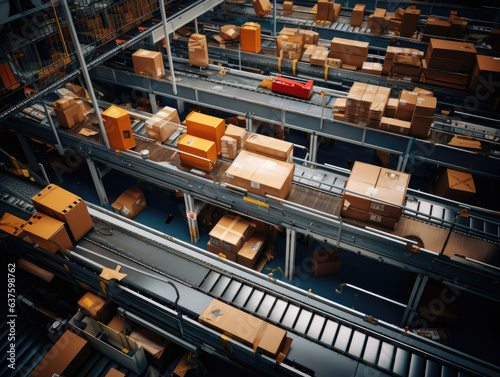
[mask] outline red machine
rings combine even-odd
[[[309,80],[305,83],[301,83],[296,81],[281,77],[277,77],[272,81],[271,90],[273,91],[290,95],[306,99],[309,99],[312,93],[313,84],[313,80]]]

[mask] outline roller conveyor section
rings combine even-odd
[[[221,300],[237,308],[285,329],[293,340],[292,345],[283,364],[264,356],[257,357],[252,350],[233,340],[234,348],[230,360],[248,368],[258,367],[259,373],[273,375],[304,376],[331,376],[332,367],[338,376],[364,375],[364,372],[387,376],[458,376],[492,375],[499,372],[499,368],[427,340],[382,322],[368,323],[363,315],[230,262],[222,262],[214,255],[94,206],[90,206],[89,210],[95,222],[95,228],[76,244],[73,251],[65,253],[69,260],[57,255],[23,246],[21,255],[75,283],[83,284],[100,291],[98,274],[103,267],[114,269],[118,265],[122,266],[120,272],[127,274],[122,280],[106,283],[106,290],[110,298],[125,309],[125,315],[131,315],[168,332],[171,339],[187,347],[193,347],[225,359],[220,336],[196,321],[213,297]]]

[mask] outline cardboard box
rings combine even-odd
[[[330,249],[326,250],[318,250],[313,252],[312,261],[312,270],[315,277],[319,277],[332,275],[337,273],[340,269],[341,265],[341,261],[340,256],[337,249]]]
[[[224,40],[229,41],[233,41],[239,37],[239,33],[238,28],[234,25],[222,25],[224,26],[220,26],[220,37]]]
[[[426,68],[423,69],[423,74],[427,84],[436,84],[455,88],[460,89],[464,89],[468,86],[470,79],[470,75],[461,73],[451,72],[441,70],[437,70]]]
[[[293,161],[293,150],[294,144],[289,142],[258,134],[252,134],[246,139],[245,146],[245,150],[260,154],[274,158],[282,161],[291,162]]]
[[[32,199],[35,208],[39,211],[55,218],[65,223],[68,234],[73,242],[77,242],[92,229],[94,225],[88,211],[85,202],[79,197],[53,184],[46,187],[36,195]]]
[[[333,10],[334,14],[333,18],[333,22],[336,22],[338,19],[340,15],[341,8],[341,4],[339,3],[334,3],[333,5],[334,9]]]
[[[291,1],[284,1],[283,4],[283,11],[287,11],[289,12],[293,11],[293,2]]]
[[[233,159],[236,157],[238,150],[237,145],[237,140],[227,136],[223,136],[221,139],[221,157],[229,159]]]
[[[252,0],[253,7],[257,16],[261,17],[265,17],[269,15],[270,14],[272,10],[272,6],[269,0]]]
[[[464,39],[467,26],[468,22],[468,19],[463,17],[455,17],[451,22],[451,26],[449,32],[449,37],[451,38],[460,39]]]
[[[422,96],[418,96],[417,99],[415,106],[414,114],[422,116],[433,117],[436,110],[437,104],[437,99],[434,97]]]
[[[75,101],[72,97],[66,96],[61,99],[53,102],[54,110],[60,126],[66,128],[71,128],[82,121],[83,121],[84,117],[82,106]]]
[[[411,38],[416,30],[418,26],[421,10],[419,9],[413,9],[409,7],[405,9],[400,29],[400,36],[402,37]]]
[[[358,82],[354,82],[349,91],[349,92],[347,96],[346,103],[347,107],[360,107],[359,103],[367,87],[367,84],[362,83]]]
[[[453,200],[464,200],[473,196],[476,192],[476,190],[472,175],[468,173],[446,168],[439,176],[435,184],[435,194]]]
[[[388,101],[384,115],[385,117],[394,118],[398,104],[399,100],[395,98],[390,98]]]
[[[348,207],[342,207],[341,211],[341,215],[345,217],[372,223],[383,227],[391,229],[395,229],[398,219],[393,218],[384,216],[361,210],[350,206]]]
[[[379,35],[383,32],[384,28],[384,24],[386,12],[386,10],[381,8],[376,8],[373,14],[369,16],[368,28],[370,29],[370,33],[372,34]]]
[[[116,307],[109,302],[94,294],[89,291],[82,296],[78,302],[79,308],[85,315],[90,317],[97,321],[104,323],[109,322],[116,312]]]
[[[137,216],[141,211],[147,207],[147,206],[144,194],[141,189],[137,186],[132,186],[124,191],[117,199],[113,204],[112,202],[112,208],[118,213],[130,219],[132,219]]]
[[[217,154],[216,144],[212,141],[188,134],[184,134],[178,141],[177,144],[179,151],[179,156],[182,162],[184,163],[209,172],[212,171],[213,165],[217,160],[218,152]]]
[[[377,166],[365,163],[359,161],[355,161],[350,175],[349,180],[362,182],[370,185],[375,186],[377,182],[380,172],[381,168]]]
[[[237,254],[237,263],[249,268],[253,268],[260,258],[260,257],[265,249],[266,240],[266,236],[258,233],[254,233],[243,245],[240,249]]]
[[[279,33],[279,35],[295,36],[299,35],[299,30],[300,29],[296,28],[283,27]]]
[[[354,40],[335,37],[331,40],[330,47],[330,52],[334,52],[352,55],[367,57],[368,54],[369,44],[368,42]],[[333,58],[334,56],[329,55]]]
[[[60,221],[40,212],[36,212],[27,222],[23,228],[32,241],[36,243],[41,247],[53,253],[59,252],[61,247],[62,250],[72,250],[73,246],[63,222]]]
[[[500,58],[478,54],[476,57],[476,61],[471,73],[471,90],[475,93],[480,93],[484,94],[489,92],[493,95],[498,96],[500,93],[500,89],[498,84],[500,81]]]
[[[422,37],[422,41],[427,42],[429,41],[431,37],[447,37],[450,31],[451,23],[447,21],[441,20],[435,17],[428,17],[425,26]]]
[[[402,76],[407,78],[416,79],[411,81],[418,81],[419,76],[420,72],[420,67],[407,65],[405,64],[392,64],[391,76]]]
[[[244,147],[247,139],[249,135],[246,130],[245,128],[240,127],[230,124],[229,124],[226,129],[223,135],[234,139],[237,141],[237,149],[240,150]]]
[[[189,58],[191,65],[200,66],[204,67],[208,65],[208,48],[206,38],[206,36],[201,34],[194,33],[191,34],[188,42]]]
[[[380,124],[380,129],[387,131],[404,135],[409,135],[410,127],[411,129],[411,123],[408,121],[398,119],[383,117]],[[398,108],[399,110],[399,105]]]
[[[67,330],[31,372],[28,377],[51,377],[55,374],[71,377],[76,375],[83,367],[86,361],[90,356],[92,351],[90,345],[87,341],[72,332]]]
[[[431,38],[427,49],[426,58],[427,67],[435,69],[454,70],[453,72],[457,72],[468,73],[474,64],[475,63],[477,51],[472,43],[468,43]],[[450,62],[450,67],[443,66],[443,62]],[[457,71],[457,64],[461,66],[461,71]],[[459,61],[460,63],[451,63],[454,61]]]
[[[302,36],[302,40],[304,44],[308,44],[317,45],[319,41],[319,33],[311,30],[303,30],[301,36]]]
[[[145,49],[140,49],[133,54],[132,58],[134,69],[134,73],[147,76],[154,78],[162,78],[165,74],[164,70],[163,57],[160,52],[144,50]]]
[[[146,359],[148,360],[149,364],[161,371],[165,370],[168,365],[170,365],[170,360],[172,356],[173,348],[173,344],[168,340],[164,338],[160,335],[140,325],[135,324],[132,331],[129,335],[129,338],[134,340],[138,346],[142,346],[146,354]]]
[[[365,10],[366,6],[365,4],[356,4],[354,8],[353,8],[351,20],[351,26],[356,27],[361,27],[363,20]]]
[[[399,99],[398,106],[396,111],[395,118],[406,121],[410,121],[413,115],[418,97],[418,93],[410,92],[406,90],[402,90],[400,94]]]
[[[218,247],[228,252],[236,254],[243,245],[246,240],[253,234],[254,228],[252,224],[236,216],[224,215],[209,234],[210,243],[214,246]]]
[[[194,363],[191,362],[189,357],[189,353],[187,351],[176,366],[174,370],[171,375],[171,377],[185,377],[186,373],[190,370],[194,369],[195,367]]]
[[[330,21],[330,17],[333,20],[331,13],[333,13],[329,0],[318,0],[317,5],[316,17],[316,21]]]
[[[338,68],[342,67],[342,60],[340,59],[331,58],[327,58],[325,66],[326,65],[330,67],[333,67]]]
[[[23,229],[26,223],[26,221],[16,216],[12,215],[6,212],[0,219],[0,230],[10,234],[17,237],[22,238],[26,235]]]
[[[334,113],[334,120],[345,122],[346,121],[345,118],[345,114],[343,113]]]
[[[333,112],[339,112],[344,113],[346,110],[346,105],[347,99],[345,98],[337,98],[334,103],[333,106]]]
[[[433,121],[433,117],[419,115],[415,113],[412,118],[411,123],[411,127],[409,135],[414,137],[425,138],[429,135],[430,129]]]
[[[289,59],[287,53],[295,53],[295,57],[299,59],[302,52],[303,43],[302,36],[294,35],[296,36],[284,35],[280,35],[277,39],[277,55],[280,57]]]
[[[329,53],[327,49],[323,48],[316,48],[310,58],[310,64],[312,65],[325,66],[328,59]]]
[[[277,358],[285,344],[287,332],[260,319],[233,307],[218,300],[213,299],[197,320],[202,323],[253,348],[254,352],[261,352],[273,358]]]
[[[362,72],[372,74],[381,76],[382,74],[382,69],[383,67],[381,63],[368,62],[364,62],[362,66]]]
[[[241,151],[233,163],[226,171],[226,183],[243,188],[253,193],[264,196],[267,194],[280,198],[286,198],[291,188],[293,178],[294,166],[295,165],[277,160],[261,155],[246,151]]]
[[[230,251],[225,250],[222,248],[212,245],[210,241],[208,241],[207,244],[207,251],[208,251],[223,258],[231,261],[236,263],[237,261],[237,254]]]
[[[221,139],[225,132],[225,123],[224,119],[204,114],[193,110],[185,119],[188,133],[190,135],[209,140],[215,143],[217,155],[221,152]]]
[[[166,141],[171,135],[177,131],[180,125],[180,120],[176,109],[171,107],[164,107],[156,114],[145,122],[146,128],[146,133],[148,137],[160,142]]]
[[[416,87],[411,91],[418,93],[420,97],[421,96],[424,96],[433,97],[433,92],[422,88]]]
[[[361,69],[363,64],[366,60],[367,58],[366,56],[350,55],[350,54],[334,52],[330,51],[329,56],[331,58],[338,59],[342,61],[342,65],[344,69],[346,66],[350,66],[354,67],[358,69]]]
[[[125,377],[125,374],[113,368],[111,368],[105,376],[106,377]]]
[[[247,22],[241,27],[240,32],[240,43],[241,51],[249,52],[254,53],[259,53],[261,49],[261,25],[256,23],[251,22]]]
[[[129,115],[127,111],[116,106],[111,106],[101,114],[111,148],[121,150],[127,150],[136,146],[130,119]]]

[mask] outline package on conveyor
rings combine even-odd
[[[162,78],[165,74],[164,70],[163,57],[161,53],[156,51],[151,51],[140,49],[133,54],[132,58],[134,69],[134,73],[147,76],[154,78]]]
[[[443,168],[439,173],[434,185],[434,194],[439,196],[458,201],[467,200],[476,193],[476,190],[473,177],[470,173],[447,168]]]
[[[329,249],[325,250],[317,250],[313,252],[312,261],[312,270],[315,277],[319,277],[332,275],[336,273],[340,270],[341,265],[341,261],[340,256],[337,249]]]
[[[160,142],[165,142],[171,135],[177,131],[181,123],[176,109],[167,106],[162,109],[156,114],[145,122],[146,128],[146,133],[148,137]]]
[[[313,65],[321,66],[325,66],[329,57],[329,52],[327,48],[323,46],[317,46],[316,48],[310,57],[310,64]]]
[[[299,29],[298,36],[299,34],[302,38],[303,44],[308,44],[317,45],[319,41],[319,33],[311,30],[307,30]]]
[[[497,85],[492,85],[492,83],[500,83],[500,60],[492,56],[481,55],[477,54],[476,57],[476,61],[471,72],[470,88],[473,93],[483,93],[490,92],[494,95],[499,96],[500,92],[500,87]]]
[[[335,37],[331,41],[329,57],[338,59],[342,60],[342,65],[348,65],[355,66],[360,70],[363,64],[367,59],[368,55],[369,43],[365,42],[341,38]]]
[[[406,193],[410,177],[408,174],[356,161],[354,165],[344,191],[342,201],[341,214],[343,216],[378,224],[382,226],[394,229],[401,216],[402,210],[401,206],[405,204]]]
[[[26,223],[26,221],[16,216],[12,215],[6,212],[0,219],[0,230],[10,234],[17,237],[22,238],[25,236],[23,229]]]
[[[135,140],[128,111],[116,106],[111,106],[101,114],[108,139],[111,148],[121,150],[127,150],[136,146]]]
[[[416,9],[409,7],[407,7],[404,12],[399,31],[401,37],[411,38],[417,29],[421,12],[421,9]]]
[[[147,205],[143,191],[136,185],[135,185],[125,190],[116,200],[112,205],[112,208],[118,213],[130,219],[132,219],[144,210],[147,206]]]
[[[214,142],[216,147],[216,153],[220,155],[221,149],[221,139],[225,132],[225,123],[224,119],[204,114],[193,110],[185,119],[186,120],[187,132],[190,135],[199,137]]]
[[[116,312],[116,306],[112,304],[112,302],[104,299],[90,292],[86,292],[78,301],[79,310],[84,314],[102,323],[108,323],[112,319]]]
[[[326,66],[338,68],[342,67],[342,61],[339,59],[331,58],[327,58],[325,63],[325,67]]]
[[[451,38],[460,39],[464,39],[465,35],[466,28],[468,23],[468,18],[462,17],[458,17],[457,15],[457,11],[451,11],[450,14],[448,21],[451,23],[450,28],[449,35],[447,35]]]
[[[209,235],[209,241],[207,245],[207,250],[217,255],[222,254],[229,260],[236,262],[237,260],[237,253],[248,239],[252,236],[255,230],[253,224],[237,216],[226,215],[221,218],[210,232]]]
[[[222,25],[219,30],[221,38],[226,41],[232,41],[236,40],[239,36],[239,28],[238,28],[234,25]]]
[[[245,128],[236,126],[231,124],[229,124],[226,129],[224,133],[224,136],[229,137],[236,140],[237,142],[237,151],[238,151],[245,147],[245,144],[247,139],[249,135]]]
[[[188,42],[189,58],[191,65],[207,67],[208,63],[208,48],[206,38],[206,36],[198,33],[193,33],[190,37]]]
[[[291,1],[284,1],[283,4],[283,12],[287,12],[288,16],[293,10],[294,3]]]
[[[345,121],[346,102],[347,102],[346,98],[337,98],[334,103],[333,105],[332,112],[335,120]]]
[[[81,100],[77,100],[70,96],[64,96],[64,97],[54,102],[53,101],[54,110],[60,126],[66,128],[71,128],[82,121],[84,118],[82,102]]]
[[[300,60],[302,54],[302,50],[303,44],[301,36],[280,35],[277,39],[277,53],[278,57],[285,59],[294,60]]]
[[[276,197],[284,199],[288,194],[292,186],[293,175],[295,166],[292,164],[247,151],[241,151],[236,158],[231,166],[227,169],[225,180],[227,184],[243,188],[255,194],[263,196],[267,194]]]
[[[272,6],[269,0],[252,0],[252,4],[255,12],[259,17],[264,17],[268,16],[271,12],[272,10]]]
[[[264,252],[267,245],[267,239],[266,235],[254,232],[241,247],[238,251],[236,257],[237,263],[246,267],[250,268],[254,268],[254,267]]]
[[[276,159],[287,162],[293,162],[293,150],[294,144],[286,141],[263,135],[257,134],[252,134],[247,137],[244,145],[244,149],[248,151],[264,155]]]
[[[348,94],[346,101],[345,121],[373,128],[379,128],[381,118],[383,117],[390,95],[390,88],[355,82],[352,86]]]
[[[418,78],[420,72],[421,62],[424,53],[416,49],[411,49],[392,46],[388,46],[387,49],[382,72],[385,75],[391,75],[391,74],[408,77]]]
[[[434,114],[436,110],[437,104],[437,99],[432,96],[423,96],[419,95],[416,102],[414,111],[411,120],[411,124],[410,135],[416,137],[422,138],[426,138],[429,134],[433,119]]]
[[[352,13],[351,22],[351,26],[356,27],[361,27],[363,21],[366,5],[364,4],[356,4],[353,9]]]
[[[39,193],[32,197],[32,201],[36,210],[59,220],[65,223],[66,229],[72,241],[77,242],[87,233],[92,229],[94,225],[84,201],[76,195],[54,184],[50,184],[43,189]]]
[[[381,76],[382,74],[383,66],[381,63],[373,62],[364,62],[362,66],[362,72]]]
[[[284,27],[280,30],[279,35],[295,36],[299,35],[299,29],[297,28]]]
[[[419,95],[419,93],[406,90],[401,90],[399,97],[398,106],[396,111],[395,118],[406,121],[411,121]]]
[[[205,139],[201,137],[194,136],[190,134],[185,134],[179,138],[177,144],[179,151],[179,156],[182,163],[210,172],[217,160],[218,156],[216,145],[216,143],[210,140]]]
[[[446,20],[441,20],[436,17],[427,17],[426,23],[424,29],[421,41],[428,42],[431,37],[444,37],[444,38],[448,37],[450,31],[451,23]]]
[[[259,53],[261,49],[261,25],[257,23],[251,22],[247,22],[241,26],[240,31],[240,45],[241,51],[249,52],[254,53]]]
[[[310,62],[311,58],[311,57],[315,52],[318,46],[309,44],[303,46],[303,51],[301,59],[301,61],[306,62]]]
[[[368,23],[368,28],[370,29],[370,33],[376,35],[381,35],[384,29],[386,10],[381,8],[376,8],[373,14],[369,16]]]
[[[73,245],[66,229],[64,222],[40,212],[36,212],[26,223],[22,228],[32,241],[36,243],[41,247],[53,253],[61,252],[60,250],[73,250]]]

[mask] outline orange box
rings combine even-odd
[[[46,187],[36,195],[32,199],[35,208],[39,211],[55,218],[65,223],[69,235],[74,243],[76,242],[92,229],[94,225],[88,211],[85,202],[78,196],[53,184]]]
[[[198,112],[192,111],[186,118],[187,134],[208,140],[209,140],[215,143],[217,155],[221,153],[221,139],[225,132],[225,123],[224,119],[215,117]]]
[[[107,323],[112,319],[116,312],[116,307],[110,302],[108,302],[104,299],[90,292],[86,292],[80,299],[78,302],[79,307],[81,312],[86,315],[102,323]]]
[[[23,228],[27,222],[22,219],[8,213],[5,213],[0,219],[0,229],[10,234],[20,238],[24,236]]]
[[[261,49],[261,25],[256,23],[251,22],[247,22],[241,27],[240,32],[240,36],[241,50],[246,52],[259,53]]]
[[[36,212],[28,221],[23,228],[25,232],[29,235],[33,242],[37,243],[41,247],[53,253],[60,251],[60,248],[64,250],[72,250],[73,246],[70,239],[63,222],[53,218],[40,212]]]
[[[132,57],[134,69],[134,73],[142,75],[149,76],[153,78],[162,78],[165,74],[162,54],[159,52],[140,49],[133,54]]]
[[[212,141],[208,140],[188,134],[186,134],[178,141],[177,145],[180,152],[187,152],[185,153],[179,153],[181,161],[185,163],[207,171],[211,171],[213,165],[208,161],[194,156],[198,156],[210,160],[214,165],[217,160],[217,155],[216,144]]]
[[[129,115],[127,111],[116,106],[112,106],[102,113],[101,113],[108,138],[111,148],[122,150],[127,150],[136,146]]]

